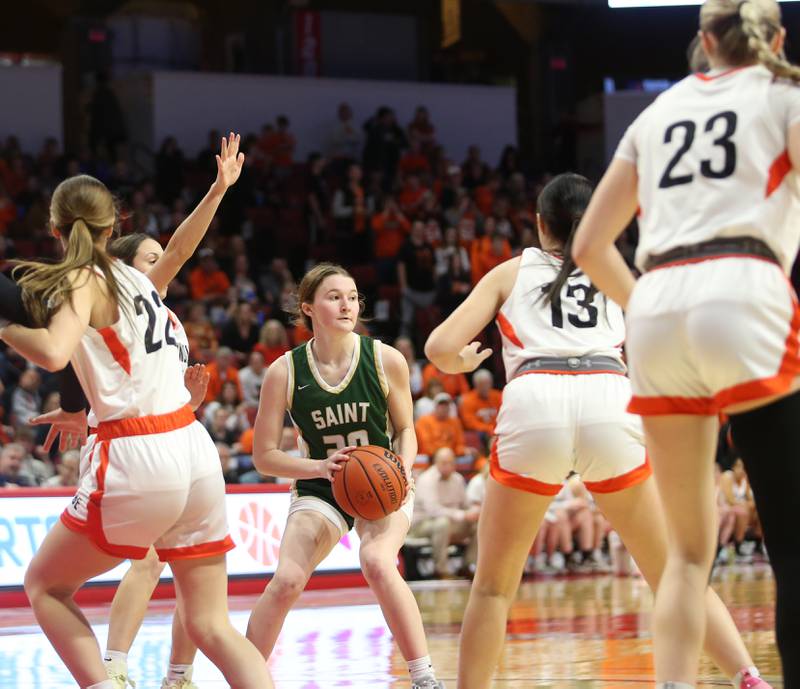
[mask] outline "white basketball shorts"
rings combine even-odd
[[[235,547],[229,535],[225,506],[225,490],[218,453],[207,432],[196,420],[192,409],[187,406],[173,413],[101,423],[87,445],[81,465],[81,475],[77,492],[60,519],[68,528],[87,535],[100,550],[116,557],[142,559],[150,546],[154,545],[161,561],[218,555]]]
[[[779,265],[758,258],[726,256],[680,265],[671,264],[649,271],[638,281],[628,305],[626,347],[633,390],[629,411],[642,415],[684,414],[715,415],[732,405],[787,392],[800,371],[798,336],[800,313],[793,289]]]
[[[501,484],[545,496],[556,496],[570,472],[577,472],[588,489],[598,493],[613,493],[641,483],[651,475],[652,471],[646,455],[640,419],[625,410],[631,394],[629,379],[625,375],[608,372],[558,374],[532,373],[519,376],[506,385],[496,427],[496,439],[492,449],[490,464],[492,477]]]

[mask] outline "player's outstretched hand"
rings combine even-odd
[[[195,364],[192,366],[188,367],[185,373],[184,378],[185,385],[191,395],[190,404],[195,410],[202,404],[205,398],[210,378],[210,376],[205,365],[201,364]]]
[[[217,177],[215,181],[215,185],[219,190],[223,192],[237,181],[240,175],[245,158],[244,153],[239,153],[240,135],[230,132],[227,139],[223,137],[221,141],[221,145],[220,154],[216,155],[217,169]]]
[[[493,354],[493,350],[490,348],[480,350],[481,342],[474,341],[463,348],[460,353],[460,358],[463,365],[461,370],[464,372],[474,371],[481,363]]]
[[[321,463],[320,476],[327,479],[332,482],[336,473],[343,470],[345,464],[350,458],[349,453],[356,449],[357,446],[349,446],[337,451]]]
[[[86,410],[72,413],[59,408],[50,412],[31,418],[30,425],[52,425],[42,447],[45,452],[49,452],[56,438],[60,435],[59,444],[59,452],[64,452],[71,449],[77,449],[86,443],[88,424]]]

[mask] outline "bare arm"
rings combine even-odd
[[[638,176],[634,164],[621,158],[615,158],[598,186],[580,223],[573,242],[572,254],[576,263],[600,290],[625,309],[636,280],[614,243],[634,216],[638,203]]]
[[[222,138],[220,154],[216,156],[217,168],[217,178],[205,196],[193,211],[179,226],[169,241],[163,254],[153,266],[148,275],[157,290],[164,291],[192,255],[204,237],[222,199],[228,187],[235,183],[240,174],[244,160],[244,154],[238,152],[240,137],[231,132],[227,140]]]
[[[59,371],[67,365],[90,321],[92,309],[98,288],[97,283],[98,277],[85,271],[76,271],[70,278],[75,286],[71,294],[73,303],[65,301],[53,315],[47,328],[33,329],[18,325],[10,325],[3,328],[0,335],[5,342],[32,363],[49,371]]]
[[[348,458],[339,451],[326,460],[293,457],[280,449],[284,418],[287,406],[286,401],[288,377],[287,363],[284,357],[281,357],[268,368],[260,393],[259,408],[254,427],[253,450],[253,463],[256,469],[264,475],[297,479],[332,478],[333,472],[341,469],[340,463]]]
[[[488,349],[478,352],[480,344],[472,341],[491,321],[497,313],[513,287],[519,269],[520,259],[514,258],[496,267],[480,280],[464,302],[442,323],[432,332],[425,346],[425,354],[439,369],[447,373],[461,373],[474,370],[483,361],[492,354],[492,350]]]
[[[388,403],[389,407],[389,413],[394,431],[393,444],[395,452],[402,460],[408,477],[410,477],[417,454],[418,447],[413,418],[413,403],[410,387],[408,364],[402,354],[394,348],[387,345],[381,345],[384,369],[389,387]]]

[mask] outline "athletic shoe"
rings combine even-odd
[[[129,684],[132,688],[136,686],[135,682],[130,679],[127,674],[127,665],[125,662],[116,660],[103,660],[108,677],[117,684],[119,689],[125,689]]]
[[[445,686],[443,682],[439,681],[433,676],[430,676],[418,681],[412,681],[411,689],[445,689]]]
[[[549,566],[553,571],[555,573],[566,573],[566,559],[563,553],[559,551],[555,551],[549,558]]]
[[[199,689],[196,684],[193,683],[190,678],[185,678],[178,680],[168,681],[165,677],[162,681],[161,689]]]
[[[748,670],[742,670],[737,676],[741,678],[738,685],[738,689],[772,689],[771,685],[758,676],[751,675]]]
[[[199,689],[192,681],[193,667],[190,667],[182,678],[175,680],[169,680],[165,677],[162,682],[161,689]]]

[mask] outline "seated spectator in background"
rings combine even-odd
[[[223,477],[226,484],[239,484],[238,463],[236,459],[233,455],[231,446],[224,442],[218,440],[215,444],[220,460]]]
[[[238,370],[234,365],[234,356],[232,350],[226,347],[220,347],[217,351],[215,360],[208,364],[207,371],[209,375],[209,381],[205,401],[211,402],[218,398],[222,390],[223,385],[227,380],[235,383],[238,393],[238,398],[240,401],[242,397],[238,374]]]
[[[254,351],[260,352],[264,358],[264,362],[266,366],[270,365],[281,356],[290,349],[288,334],[286,329],[282,323],[276,319],[270,319],[264,323],[259,334],[259,342],[253,347]]]
[[[320,154],[315,152],[309,155],[307,163],[308,171],[306,203],[306,217],[309,233],[309,244],[313,245],[326,238],[327,233],[327,220],[330,207],[330,194],[327,182],[323,173],[327,162]]]
[[[257,300],[258,296],[257,287],[251,276],[250,265],[246,254],[237,254],[234,260],[234,274],[232,286],[235,291],[235,297],[237,301],[253,302]]]
[[[493,210],[496,198],[501,188],[502,182],[500,175],[496,173],[492,173],[486,180],[486,182],[475,189],[474,194],[475,205],[477,209],[483,216],[487,216],[491,214]]]
[[[477,431],[482,434],[482,439],[485,444],[489,437],[493,435],[497,416],[502,402],[502,392],[493,388],[494,379],[492,373],[485,369],[478,369],[473,375],[473,383],[474,389],[462,394],[460,405],[460,416],[465,430]]]
[[[408,137],[409,141],[417,140],[419,142],[421,149],[426,155],[430,153],[436,145],[435,128],[430,120],[429,111],[425,106],[417,106],[414,117],[408,127]]]
[[[411,223],[399,209],[396,199],[392,196],[386,196],[382,213],[377,213],[372,217],[371,224],[374,240],[374,250],[379,278],[383,283],[394,284],[397,279],[396,268],[398,255],[410,231]]]
[[[228,276],[220,269],[214,256],[214,251],[208,247],[198,250],[199,265],[191,271],[189,278],[190,288],[192,299],[198,301],[211,301],[225,298],[231,285]]]
[[[413,136],[409,138],[409,148],[403,155],[400,160],[399,169],[402,176],[413,175],[425,175],[430,174],[431,168],[428,158],[423,151],[423,147],[422,143],[418,137]]]
[[[258,342],[259,332],[252,306],[249,302],[244,301],[237,304],[228,320],[223,327],[220,337],[220,344],[232,350],[238,361],[243,362]]]
[[[37,416],[42,410],[42,399],[39,391],[41,386],[41,376],[35,368],[28,368],[21,374],[17,386],[12,394],[11,405],[11,412],[14,418],[15,425],[27,425],[32,417]]]
[[[490,465],[487,461],[476,474],[471,478],[466,487],[466,497],[469,508],[481,507],[485,497],[486,485],[488,478],[490,469]]]
[[[386,192],[393,187],[401,152],[407,145],[406,135],[398,125],[394,111],[386,106],[380,106],[376,113],[364,126],[367,134],[363,157],[365,169],[368,173],[379,172],[381,176],[381,185]]]
[[[436,378],[430,378],[424,386],[424,393],[420,398],[416,400],[414,407],[414,418],[415,422],[422,417],[433,413],[436,407],[435,398],[444,391],[443,386],[440,380]],[[456,405],[452,403],[450,416],[456,416]]]
[[[437,449],[444,447],[451,449],[459,460],[459,464],[468,465],[469,469],[477,455],[477,451],[466,446],[463,432],[463,428],[459,419],[450,415],[451,405],[453,401],[451,396],[445,392],[438,394],[435,399],[435,407],[433,413],[419,418],[415,425],[418,441],[418,451],[420,455],[432,456]]]
[[[233,381],[228,380],[223,385],[220,393],[216,399],[206,405],[203,418],[206,426],[211,426],[217,410],[224,409],[227,413],[226,425],[229,429],[238,435],[250,426],[245,407],[240,396],[240,389]]]
[[[265,154],[275,167],[280,168],[291,168],[293,161],[294,151],[296,147],[296,141],[294,135],[289,131],[290,123],[288,118],[284,115],[279,115],[276,120],[276,126],[275,130],[267,134],[264,140],[263,145]]]
[[[337,110],[337,120],[331,135],[329,153],[334,169],[334,174],[343,175],[347,165],[357,161],[361,156],[363,137],[359,127],[354,123],[352,109],[348,103],[341,103]]]
[[[499,233],[485,235],[475,240],[471,248],[471,267],[473,284],[477,284],[480,280],[484,276],[494,268],[512,257],[511,247],[507,239],[503,238]]]
[[[208,318],[206,306],[203,302],[195,302],[190,305],[187,318],[182,322],[189,342],[190,358],[195,360],[208,361],[216,350],[218,345],[214,329]]]
[[[435,248],[436,264],[435,270],[437,277],[447,274],[451,268],[451,257],[456,254],[460,256],[462,266],[468,271],[470,271],[470,264],[469,253],[462,244],[459,238],[457,228],[451,225],[447,227],[444,233],[442,245]]]
[[[339,247],[340,255],[347,256],[350,261],[366,260],[371,257],[372,247],[369,238],[369,214],[373,211],[369,206],[362,182],[362,171],[360,165],[354,164],[348,168],[346,183],[336,191],[333,198],[332,213],[334,224],[333,240]]]
[[[405,181],[398,197],[398,201],[401,211],[407,216],[412,219],[417,218],[420,214],[426,195],[432,193],[422,185],[419,176],[415,174],[410,174],[405,177]]]
[[[38,483],[32,474],[25,472],[23,465],[26,453],[24,447],[18,443],[9,443],[0,450],[0,486],[11,484],[22,487],[30,487],[38,485]]]
[[[462,164],[461,168],[463,172],[463,181],[466,188],[471,190],[483,184],[489,175],[490,170],[488,165],[482,161],[480,148],[475,145],[471,145],[468,149],[467,157]]]
[[[737,563],[751,563],[754,549],[754,543],[745,541],[748,532],[752,531],[754,536],[761,537],[753,495],[742,459],[736,457],[731,469],[722,473],[720,480],[720,493],[729,509],[734,515],[735,522],[733,536]]]
[[[261,271],[259,278],[260,287],[266,301],[269,305],[273,307],[273,313],[281,307],[281,301],[282,293],[287,282],[292,284],[293,278],[285,258],[276,257],[271,260],[267,271]]]
[[[437,296],[436,303],[441,311],[443,316],[447,316],[460,306],[470,293],[472,285],[471,278],[471,273],[468,266],[464,264],[460,253],[452,253],[447,271],[437,279]]]
[[[263,354],[259,351],[255,350],[250,354],[248,366],[239,369],[239,380],[243,396],[243,401],[246,406],[254,408],[258,408],[260,391],[266,372],[265,360]]]
[[[436,296],[434,273],[435,259],[433,247],[425,240],[425,224],[418,221],[413,223],[410,235],[400,250],[397,267],[398,282],[402,295],[401,318],[401,334],[412,338],[415,327],[415,317],[417,309],[429,308],[434,304]]]
[[[53,463],[40,445],[36,441],[37,436],[35,427],[29,425],[17,427],[14,436],[14,443],[23,447],[22,473],[32,477],[36,485],[40,485],[56,473]]]
[[[423,393],[422,367],[416,357],[413,343],[409,337],[400,336],[394,341],[394,346],[405,358],[409,368],[410,384],[412,398],[416,399]]]
[[[436,450],[431,467],[422,473],[415,481],[415,507],[409,535],[413,537],[428,537],[431,541],[436,576],[440,578],[452,578],[448,566],[448,548],[451,543],[465,543],[467,547],[464,559],[465,570],[474,567],[477,549],[476,526],[480,511],[480,506],[470,506],[467,499],[465,480],[456,470],[456,459],[451,449],[443,447]]]
[[[228,421],[231,415],[227,408],[219,406],[211,416],[205,415],[206,421],[204,424],[210,436],[215,443],[220,442],[232,447],[237,440],[242,435],[228,427]]]
[[[45,481],[42,485],[49,488],[54,487],[65,487],[76,486],[78,483],[80,456],[79,450],[70,450],[62,454],[60,461],[56,466],[56,474]]]
[[[463,373],[455,374],[449,374],[441,372],[434,364],[428,363],[423,370],[423,385],[427,386],[428,382],[433,378],[438,379],[442,384],[445,392],[455,399],[459,397],[470,390],[469,384],[466,377]]]

